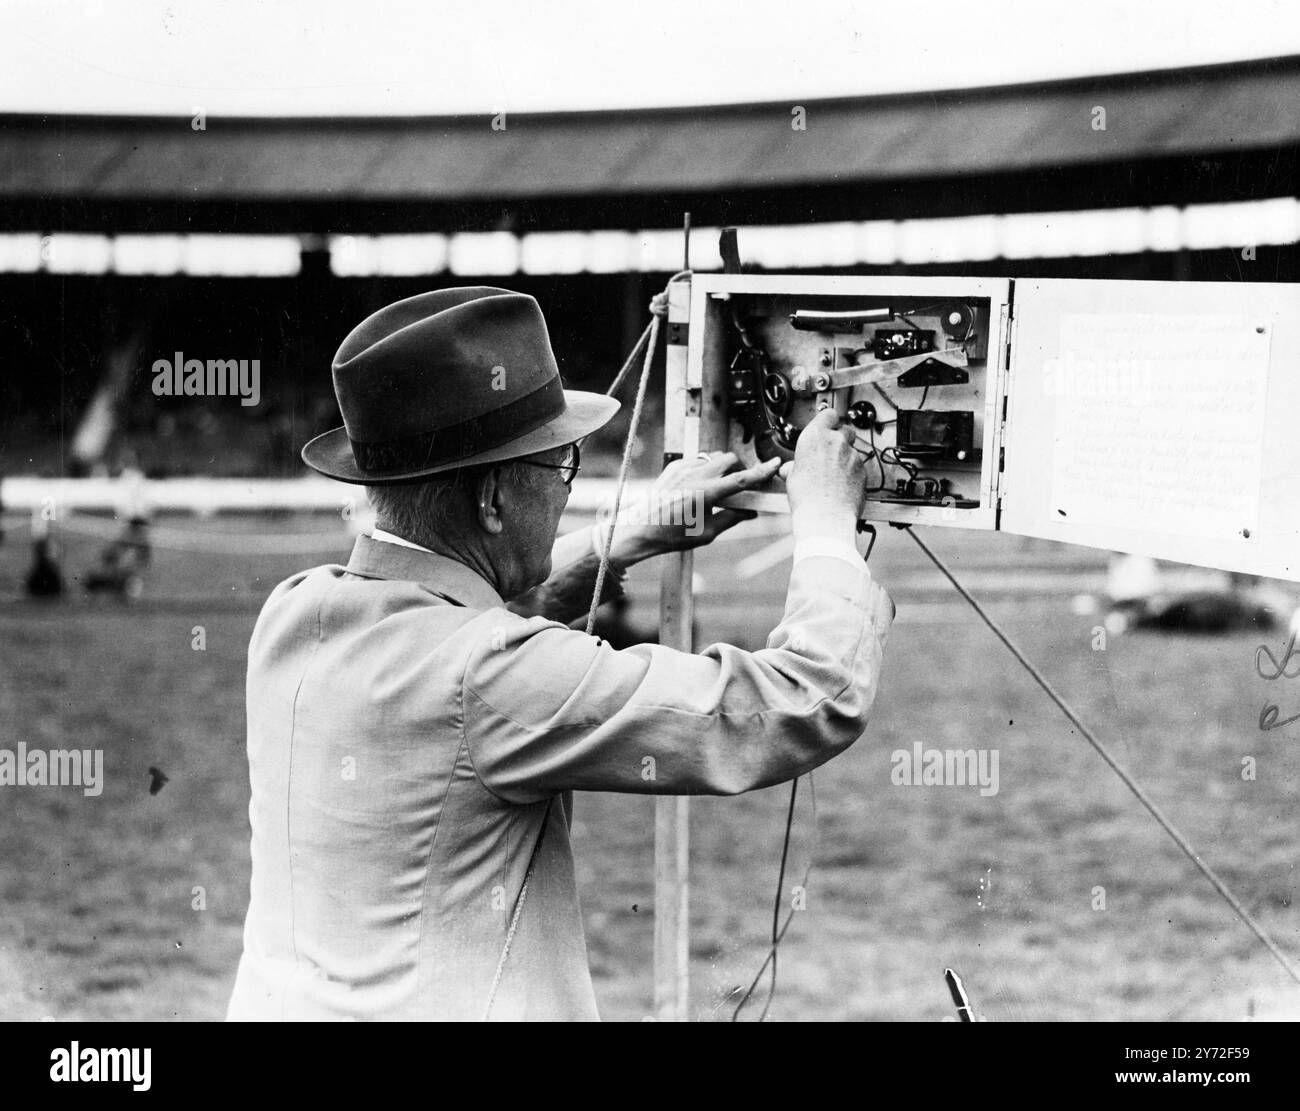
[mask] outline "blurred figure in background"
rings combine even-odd
[[[1202,633],[1218,633],[1254,629],[1272,629],[1282,613],[1279,600],[1270,598],[1255,576],[1224,573],[1221,586],[1189,590],[1170,590],[1165,588],[1157,561],[1147,556],[1117,554],[1110,562],[1107,590],[1111,604],[1105,623],[1109,632],[1118,633],[1130,627]]]
[[[61,572],[51,553],[48,523],[36,510],[32,517],[33,562],[25,581],[26,592],[29,596],[37,598],[54,598],[62,595],[64,586]]]
[[[134,462],[134,457],[130,457],[120,473],[117,518],[126,523],[122,535],[108,544],[100,553],[99,562],[84,575],[83,584],[87,592],[133,599],[140,597],[143,591],[143,573],[150,563],[151,553],[149,530],[151,511],[145,493],[145,478]]]

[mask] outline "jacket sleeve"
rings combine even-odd
[[[462,721],[471,762],[486,787],[508,801],[527,804],[567,790],[674,794],[735,794],[789,780],[824,763],[862,736],[875,697],[893,604],[865,567],[836,558],[813,555],[794,564],[783,617],[762,651],[748,652],[720,643],[694,655],[651,644],[618,651],[593,637],[538,618],[516,620],[502,630],[498,610],[477,620],[462,685]]]

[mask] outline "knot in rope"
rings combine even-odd
[[[661,318],[666,318],[668,314],[669,298],[669,288],[674,282],[682,280],[689,280],[692,274],[690,270],[683,270],[672,276],[662,291],[653,296],[649,304],[649,310],[652,315]]]

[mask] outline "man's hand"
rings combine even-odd
[[[853,537],[867,482],[865,458],[852,446],[856,437],[853,427],[832,410],[823,410],[803,428],[798,440],[794,462],[783,466],[780,471],[786,478],[795,539],[818,537]]]
[[[719,502],[741,491],[762,486],[778,471],[778,458],[742,470],[734,452],[715,452],[670,463],[646,493],[622,504],[610,558],[623,567],[669,551],[685,550],[707,544],[720,534],[756,514],[750,511],[733,509],[715,509]],[[602,543],[609,522],[603,520],[598,533]]]

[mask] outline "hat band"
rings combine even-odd
[[[462,460],[503,445],[532,431],[565,411],[564,390],[559,378],[554,377],[537,389],[496,409],[445,428],[386,441],[368,442],[349,438],[358,469],[373,477],[380,478]]]

